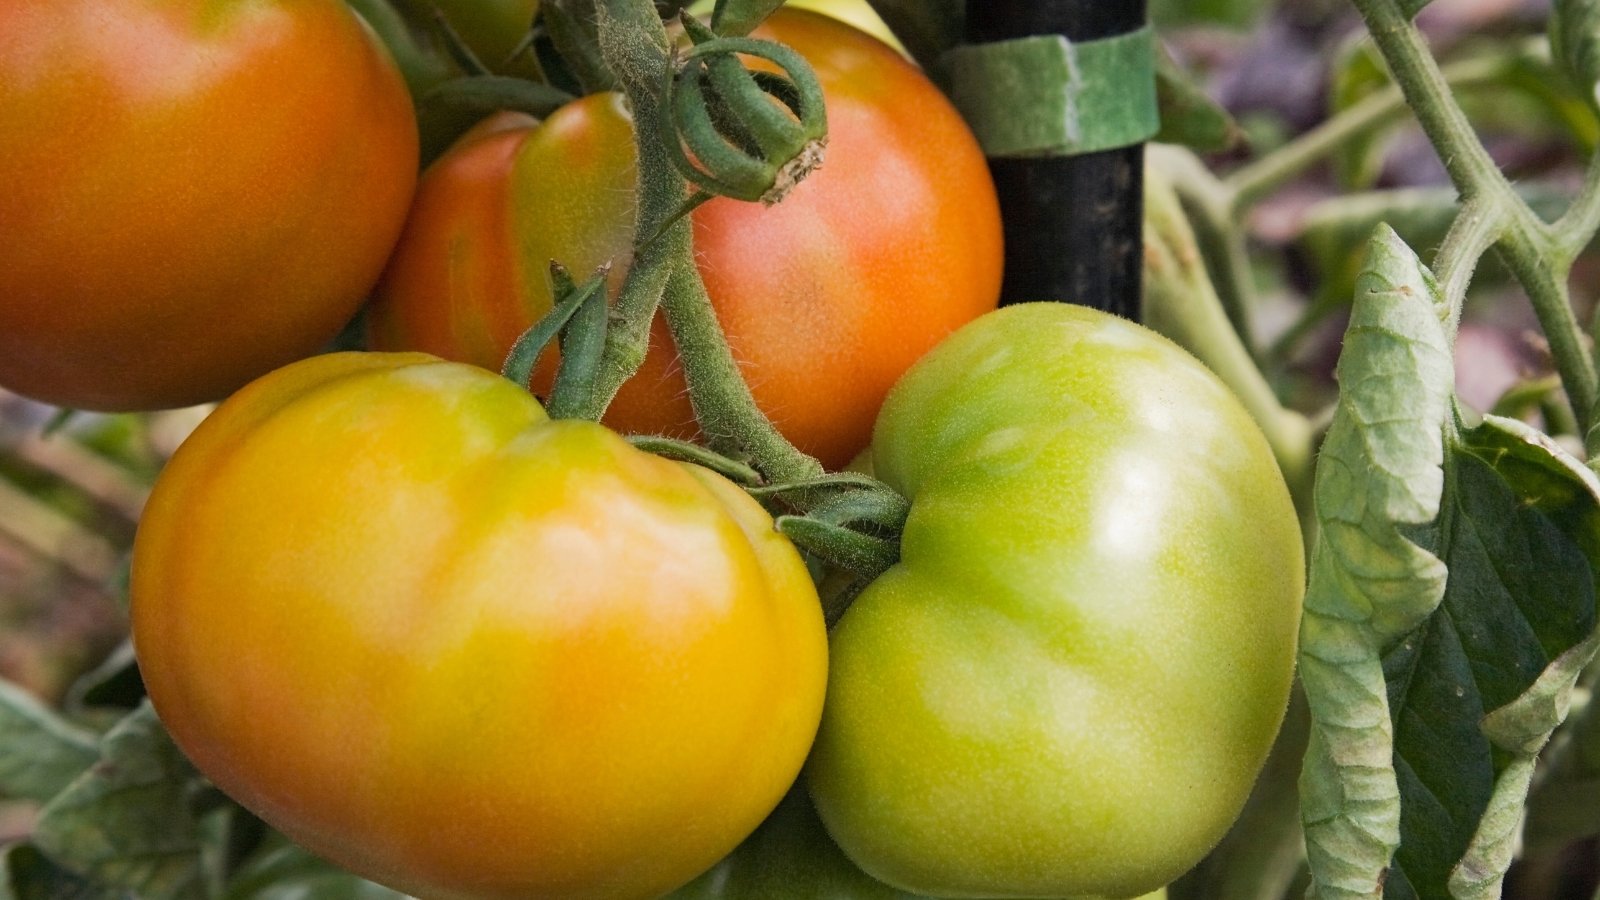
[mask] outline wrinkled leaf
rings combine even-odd
[[[0,796],[40,801],[45,801],[56,795],[99,759],[96,735],[64,720],[20,688],[0,680]]]
[[[1338,409],[1322,448],[1314,490],[1320,531],[1314,550],[1301,634],[1300,672],[1312,713],[1311,735],[1299,787],[1315,898],[1373,898],[1380,896],[1390,858],[1400,841],[1400,794],[1393,764],[1393,729],[1388,707],[1381,652],[1426,619],[1445,593],[1444,564],[1406,538],[1401,526],[1433,522],[1443,493],[1444,426],[1448,418],[1453,377],[1451,355],[1440,320],[1441,306],[1436,283],[1410,249],[1386,226],[1373,237],[1338,367],[1341,389]]]
[[[1498,897],[1534,756],[1565,714],[1565,695],[1593,649],[1565,656],[1594,632],[1594,571],[1581,540],[1593,546],[1600,485],[1581,465],[1560,468],[1560,449],[1534,440],[1508,447],[1532,430],[1508,420],[1491,420],[1465,436],[1446,460],[1449,483],[1439,521],[1414,532],[1417,543],[1440,557],[1451,571],[1440,610],[1386,654],[1384,662],[1396,732],[1395,756],[1402,797],[1402,840],[1389,881],[1388,897]],[[1456,885],[1455,869],[1466,858],[1472,872]]]
[[[111,729],[100,742],[100,760],[43,808],[35,829],[35,842],[55,862],[103,884],[130,890],[147,900],[192,898],[198,890],[200,870],[200,842],[197,822],[188,800],[196,782],[191,768],[159,723],[148,702]]]
[[[100,887],[57,866],[31,845],[22,844],[0,849],[0,900],[136,900],[130,892]]]
[[[1445,427],[1451,373],[1434,280],[1390,229],[1381,229],[1361,278],[1340,368],[1341,402],[1318,468],[1317,505],[1323,531],[1316,549],[1302,637],[1302,675],[1313,710],[1313,732],[1301,784],[1314,896],[1441,900],[1488,900],[1498,896],[1513,853],[1536,756],[1566,714],[1573,683],[1596,650],[1594,562],[1600,555],[1600,480],[1547,437],[1515,421],[1492,417],[1459,435]]]

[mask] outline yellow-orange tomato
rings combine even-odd
[[[549,420],[527,391],[489,372],[419,354],[345,354],[315,357],[274,372],[233,395],[181,447],[158,482],[136,539],[132,586],[133,633],[140,667],[156,710],[183,750],[219,787],[307,848],[370,878],[427,898],[649,900],[683,884],[733,849],[776,804],[799,770],[819,719],[826,677],[826,638],[815,592],[799,556],[756,502],[714,473],[639,452],[600,424]]]
[[[0,4],[0,307],[0,385],[56,404],[95,409],[149,409],[217,399],[267,370],[317,350],[351,318],[373,285],[400,230],[415,182],[417,135],[410,99],[391,61],[356,17],[337,0],[55,0]]]
[[[785,9],[755,33],[791,45],[810,61],[821,81],[828,108],[829,140],[825,164],[775,207],[718,198],[693,213],[697,259],[713,303],[758,404],[797,446],[838,468],[866,445],[878,406],[899,375],[944,336],[998,303],[1002,233],[994,191],[982,153],[951,105],[919,71],[882,42],[822,15]],[[417,349],[497,367],[515,338],[552,305],[546,262],[559,260],[580,277],[609,261],[619,282],[633,239],[635,160],[631,120],[619,96],[601,94],[569,104],[536,128],[530,120],[504,117],[483,124],[425,173],[411,217],[370,309],[371,338],[382,349]],[[683,379],[666,330],[658,319],[645,366],[617,397],[605,421],[621,430],[691,437],[696,433]],[[547,359],[533,384],[548,387],[554,364]]]

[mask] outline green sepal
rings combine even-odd
[[[799,547],[830,565],[869,579],[875,577],[895,564],[899,558],[899,541],[863,533],[844,526],[805,516],[783,515],[774,519],[778,529]]]
[[[625,438],[635,448],[667,459],[695,464],[715,472],[742,486],[757,485],[761,479],[760,474],[746,463],[731,458],[698,444],[677,439],[654,435],[630,435]]]
[[[1041,35],[980,45],[959,46],[947,53],[944,62],[950,80],[952,100],[972,128],[987,155],[994,157],[1039,157],[1081,155],[1145,142],[1161,128],[1156,95],[1154,37],[1149,27],[1134,32],[1093,41],[1073,42],[1060,35]]]
[[[538,360],[546,348],[586,302],[604,286],[603,276],[596,276],[579,289],[575,286],[565,268],[553,262],[551,266],[555,302],[550,311],[523,332],[513,344],[501,369],[502,376],[523,387],[528,384]]]

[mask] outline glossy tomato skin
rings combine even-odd
[[[273,367],[318,350],[351,318],[376,280],[403,222],[415,181],[417,138],[411,102],[391,61],[359,20],[337,0],[173,0],[59,0],[0,4],[0,280],[0,385],[49,402],[91,409],[155,409],[216,399]]]
[[[524,390],[490,373],[420,354],[333,354],[293,364],[249,385],[224,403],[180,449],[158,481],[135,543],[131,602],[135,647],[154,708],[185,752],[223,790],[309,849],[376,881],[428,898],[656,898],[714,864],[756,826],[794,780],[812,739],[826,682],[826,639],[814,590],[798,555],[754,501],[718,475],[642,453],[593,422],[551,421]]]
[[[907,366],[951,331],[997,305],[1000,282],[1001,232],[993,188],[981,151],[953,108],[922,74],[886,45],[833,19],[807,12],[783,10],[756,33],[786,43],[805,55],[819,74],[828,106],[829,146],[825,164],[776,207],[717,199],[693,213],[697,260],[713,303],[758,404],[799,447],[838,468],[865,445],[881,398]],[[496,140],[471,135],[427,171],[405,233],[371,307],[371,339],[382,349],[416,348],[492,367],[498,365],[516,336],[551,306],[546,260],[556,259],[580,275],[613,261],[613,285],[620,283],[633,237],[634,150],[627,110],[615,95],[592,95],[558,111],[536,130],[502,131]],[[623,431],[693,437],[696,432],[685,386],[667,332],[658,320],[645,366],[617,397],[605,421]],[[549,386],[554,362],[548,359],[533,383],[541,390]]]
[[[885,403],[872,444],[876,474],[912,500],[899,563],[861,594],[832,631],[829,699],[808,770],[810,789],[829,832],[864,870],[903,889],[943,897],[1133,896],[1169,882],[1200,860],[1237,817],[1282,720],[1291,681],[1303,579],[1301,540],[1293,507],[1267,444],[1240,404],[1202,364],[1151,331],[1103,313],[1062,304],[1032,304],[1001,309],[963,329],[913,367]]]

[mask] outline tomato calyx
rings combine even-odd
[[[799,54],[777,42],[743,37],[722,37],[686,13],[680,20],[693,45],[676,59],[668,86],[669,133],[665,142],[680,173],[704,192],[771,205],[781,201],[801,180],[821,166],[826,145],[827,125],[820,83],[811,67]],[[778,71],[752,70],[741,61],[741,55],[767,61]]]

